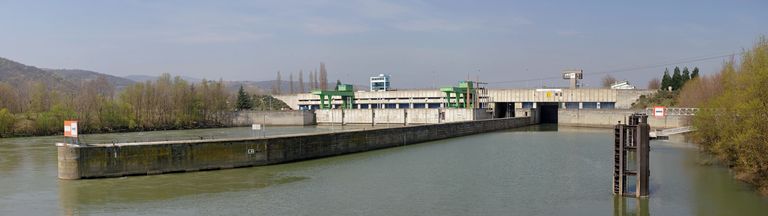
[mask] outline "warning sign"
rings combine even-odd
[[[67,137],[77,137],[78,135],[78,130],[77,121],[64,121],[64,136]]]
[[[665,107],[661,106],[657,106],[652,110],[654,110],[653,115],[653,116],[658,117],[664,117],[665,115]]]

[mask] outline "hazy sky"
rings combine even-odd
[[[562,68],[584,68],[586,85],[597,86],[603,74],[591,74],[738,52],[750,47],[759,35],[768,34],[768,1],[407,1],[360,0],[348,1],[93,1],[0,1],[0,56],[39,67],[87,69],[121,76],[135,74],[156,75],[164,72],[201,78],[233,80],[272,80],[279,69],[287,81],[288,73],[316,69],[321,61],[326,63],[330,79],[365,85],[369,76],[381,73],[392,74],[394,87],[407,88],[454,84],[468,75],[492,82],[559,76]],[[612,74],[617,78],[627,79],[644,88],[651,76],[661,76],[663,67]],[[495,87],[521,86],[566,86],[566,82],[557,78],[543,81],[515,82],[491,85]],[[699,66],[705,74],[719,69],[722,58],[682,65]]]

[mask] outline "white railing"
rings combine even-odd
[[[699,111],[699,108],[676,108],[670,107],[672,108],[665,108],[665,115],[668,116],[691,116],[695,115],[695,113]],[[654,109],[652,108],[646,108],[645,110],[645,114],[652,116],[654,115]]]

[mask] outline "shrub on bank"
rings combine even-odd
[[[705,97],[706,101],[702,103],[701,110],[694,118],[693,125],[698,130],[694,133],[694,137],[704,150],[712,153],[732,168],[736,173],[737,178],[756,185],[763,194],[768,194],[768,40],[762,36],[753,48],[742,55],[738,65],[732,60],[726,63],[720,73],[712,76],[719,80],[721,90],[712,92],[713,96]]]
[[[2,108],[4,109],[0,109],[0,137],[6,137],[13,133],[13,126],[15,122],[15,117],[7,110],[9,109]]]

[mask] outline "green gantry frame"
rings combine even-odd
[[[331,109],[332,105],[333,97],[336,96],[340,96],[342,100],[342,104],[341,109],[353,109],[354,105],[354,92],[353,85],[345,84],[340,84],[336,86],[336,90],[313,90],[312,94],[320,96],[320,109]]]
[[[475,101],[473,98],[476,94],[476,90],[474,87],[474,81],[460,81],[458,87],[444,87],[439,90],[447,95],[445,96],[446,102],[446,107],[453,108],[470,108],[475,107]]]

